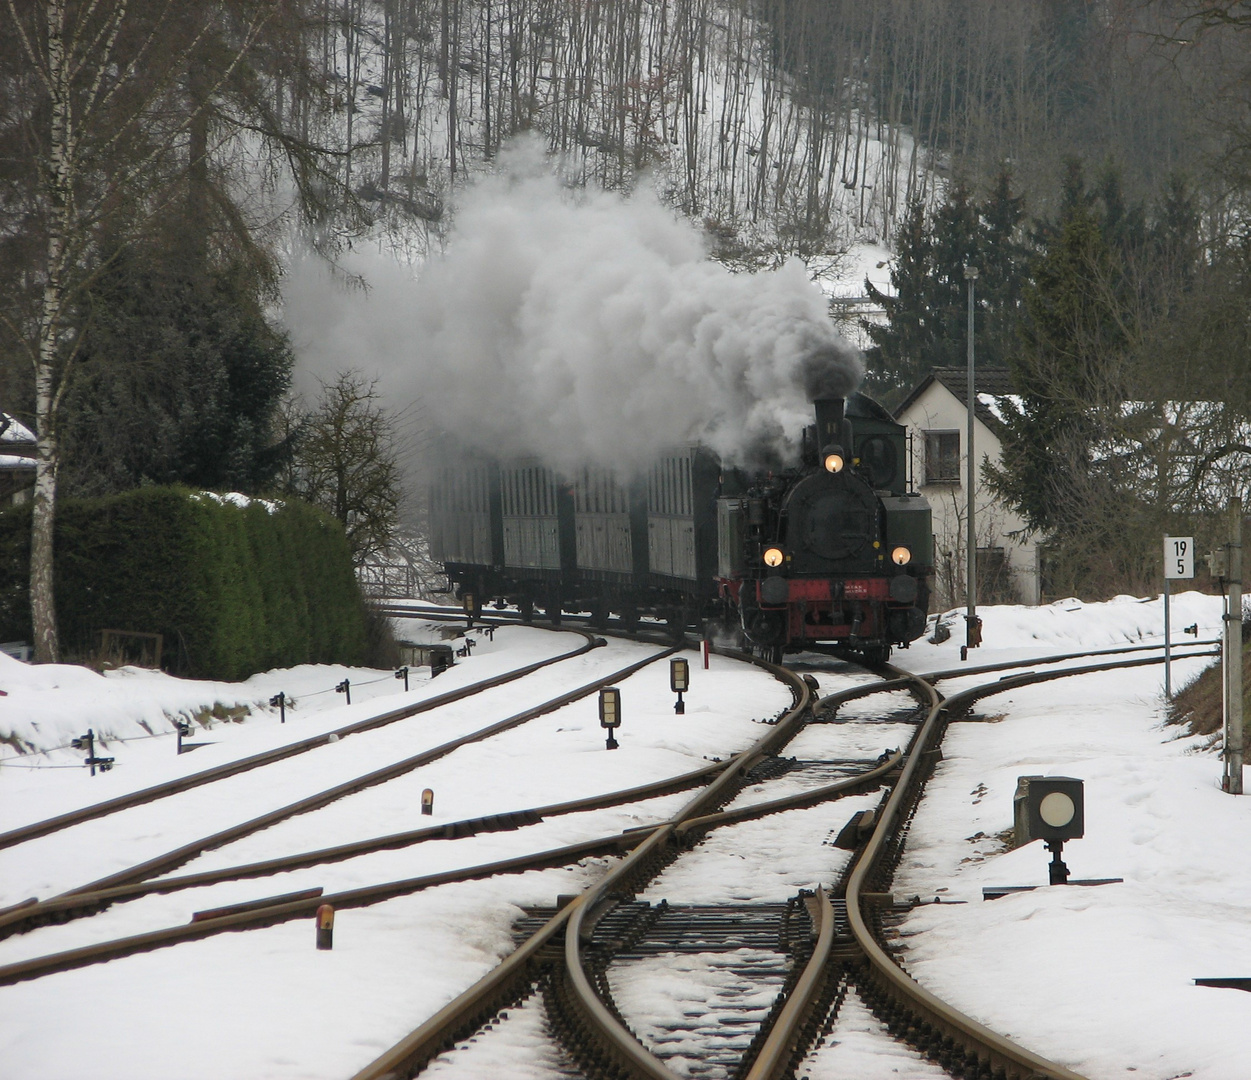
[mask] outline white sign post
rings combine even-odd
[[[1165,686],[1166,698],[1171,698],[1171,651],[1170,628],[1170,581],[1176,579],[1194,579],[1194,548],[1193,537],[1177,537],[1165,536],[1163,553],[1164,559],[1164,609],[1165,663]]]

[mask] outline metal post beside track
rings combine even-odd
[[[1229,538],[1227,563],[1228,583],[1228,607],[1224,617],[1225,637],[1226,718],[1223,789],[1232,794],[1243,794],[1243,763],[1244,751],[1243,708],[1242,591],[1242,500],[1236,496],[1229,501]]]
[[[976,547],[975,502],[976,459],[974,445],[975,405],[976,405],[975,382],[974,326],[975,310],[975,282],[978,276],[978,268],[966,264],[963,276],[968,283],[967,401],[967,566],[966,650],[981,644],[980,621],[976,613]]]

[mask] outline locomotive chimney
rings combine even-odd
[[[817,434],[817,446],[819,450],[832,444],[841,444],[843,438],[844,398],[821,398],[814,402],[816,412]]]

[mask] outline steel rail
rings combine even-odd
[[[999,662],[991,664],[944,670],[920,674],[920,678],[930,682],[937,682],[967,676],[973,676],[992,672],[1039,665],[1047,665],[1073,660],[1155,650],[1162,651],[1166,646],[1162,643],[1157,645],[1139,645],[1044,656],[1038,658]],[[1219,639],[1174,643],[1173,649],[1190,649],[1220,645]],[[1172,660],[1176,660],[1207,656],[1213,653],[1173,652]],[[1163,662],[1162,656],[1158,662]]]
[[[744,1080],[780,1080],[798,1049],[803,1029],[826,977],[834,940],[835,920],[833,908],[824,888],[817,890],[818,938],[805,968]]]
[[[643,843],[649,833],[678,823],[674,820],[537,853],[317,898],[316,903],[252,903],[255,908],[244,917],[235,905],[227,905],[231,919],[198,917],[195,930],[177,926],[0,967],[0,986],[230,931],[266,926],[312,914],[323,902],[344,908],[364,905],[440,885],[570,863],[587,856],[627,850]],[[731,811],[687,819],[674,835],[681,835],[692,829],[713,827],[816,803],[878,784],[899,766],[899,753],[868,772],[808,791]],[[45,913],[65,909],[73,902],[96,911],[117,900],[170,892],[243,876],[237,872],[247,867],[113,888],[45,904]],[[722,763],[656,783],[584,800],[577,800],[538,809],[553,814],[571,812],[592,803],[611,805],[638,793],[652,794],[655,790],[694,781],[714,770],[724,770]],[[254,865],[274,872],[293,868],[292,857]],[[444,833],[449,825],[413,832]]]
[[[414,1062],[418,1068],[444,1049],[450,1049],[466,1022],[466,1017],[494,1011],[520,996],[533,978],[531,971],[540,954],[564,927],[572,912],[584,902],[579,896],[555,914],[548,922],[473,986],[446,1005],[428,1020],[353,1076],[351,1080],[399,1080],[413,1075]]]
[[[696,828],[759,816],[832,797],[881,780],[899,765],[897,755],[861,776],[849,777],[818,789],[716,815],[698,817],[698,811],[728,795],[726,788],[789,738],[811,702],[810,688],[798,679],[791,680],[797,703],[754,745],[726,762],[703,767],[680,776],[599,797],[563,802],[539,809],[552,814],[571,812],[610,798],[612,802],[693,782],[713,771],[720,771],[715,781],[688,803],[674,819],[649,828],[630,830],[534,854],[307,899],[271,904],[146,933],[0,966],[0,985],[6,985],[231,931],[262,927],[309,916],[325,902],[341,908],[360,907],[443,884],[473,880],[496,875],[569,864],[588,856],[636,849],[618,869],[627,873],[676,833],[676,826],[685,822]],[[63,901],[104,906],[116,899],[139,895],[138,889],[158,894],[209,882],[216,872],[66,896]],[[36,905],[26,900],[5,913],[25,914]],[[750,661],[777,673],[785,670],[747,656]],[[842,693],[863,697],[863,686]],[[474,986],[457,1001],[474,999]],[[837,694],[821,700],[831,702],[842,696]],[[489,985],[495,977],[490,975],[482,982]],[[624,875],[614,872],[613,882]],[[637,858],[640,847],[648,849]]]
[[[695,831],[713,828],[766,816],[773,813],[794,809],[799,809],[880,785],[888,776],[899,770],[904,755],[896,750],[883,761],[864,773],[852,776],[802,792],[746,806],[688,819],[680,823],[675,822],[675,837],[681,840]]]
[[[165,877],[69,894],[41,902],[34,899],[0,910],[0,937],[32,929],[44,922],[95,913],[115,903],[230,881],[269,876],[281,872],[338,862],[384,850],[393,850],[432,840],[464,838],[486,832],[507,830],[539,823],[542,819],[649,799],[682,790],[723,769],[723,763],[714,763],[684,774],[608,794],[426,827],[293,855],[175,877]]]
[[[571,628],[566,631],[587,639],[576,649],[428,699],[254,755],[35,822],[0,834],[0,850],[68,827],[153,801],[313,750],[332,740],[367,731],[432,710],[525,677],[544,667],[582,655],[603,644],[602,638],[586,631]]]
[[[672,654],[676,649],[671,647],[517,714],[412,756],[172,850],[145,862],[52,897],[41,905],[28,906],[0,918],[0,937],[15,925],[27,925],[54,911],[66,911],[64,901],[87,895],[90,908],[98,909],[97,894],[115,887],[134,884],[176,868],[201,854],[295,816],[318,809],[338,799],[395,778],[471,743],[484,740],[594,693],[601,687],[623,679],[654,662]]]
[[[565,932],[565,974],[572,990],[571,999],[582,1014],[582,1019],[603,1047],[632,1075],[646,1077],[650,1080],[677,1080],[677,1076],[639,1042],[635,1036],[607,1007],[596,992],[585,970],[581,953],[582,926],[586,912],[613,888],[626,883],[653,858],[660,856],[680,824],[701,814],[718,801],[735,778],[748,770],[775,745],[788,739],[811,705],[811,690],[801,677],[786,669],[752,657],[753,661],[791,684],[797,700],[771,732],[732,760],[729,768],[675,816],[674,823],[658,827],[616,867],[583,894],[583,902],[572,911]]]
[[[627,833],[598,838],[550,850],[474,866],[353,889],[308,900],[287,902],[107,941],[0,966],[0,986],[20,982],[207,937],[224,932],[260,928],[314,915],[321,904],[330,904],[337,909],[363,907],[441,885],[573,864],[584,858],[613,853],[632,847],[643,839]]]
[[[870,967],[886,986],[887,992],[946,1035],[955,1037],[972,1056],[1023,1080],[1084,1080],[1079,1074],[1010,1041],[937,998],[905,973],[880,945],[865,920],[862,909],[865,881],[883,855],[918,782],[921,765],[941,734],[943,722],[981,698],[1012,689],[1047,681],[1165,662],[1162,657],[1150,657],[1041,673],[1029,672],[963,691],[940,704],[936,699],[925,722],[916,733],[899,780],[849,878],[846,891],[849,926]]]
[[[959,708],[985,697],[993,696],[1004,691],[1068,677],[1104,673],[1110,671],[1165,663],[1164,656],[1157,656],[1063,669],[1047,672],[1025,672],[1016,676],[1006,676],[994,682],[967,689],[951,696],[947,702],[954,712],[958,702]],[[1186,658],[1221,656],[1219,649],[1208,653],[1188,654]]]
[[[627,881],[636,872],[645,870],[650,859],[661,856],[677,822],[694,817],[726,796],[734,781],[790,736],[811,703],[811,689],[800,677],[786,669],[737,652],[718,650],[766,669],[790,685],[796,698],[790,710],[757,742],[722,765],[720,775],[681,810],[672,821],[622,835],[635,840],[634,850],[602,879],[557,913],[541,930],[503,962],[396,1045],[354,1075],[353,1080],[393,1080],[414,1075],[433,1058],[491,1014],[504,986],[533,982],[533,969],[543,945],[549,943],[563,926],[567,951],[570,941],[578,942],[585,912],[613,885]],[[573,965],[581,977],[586,998],[584,1008],[596,1014],[596,1019],[606,1024],[608,1034],[602,1035],[618,1052],[664,1080],[677,1080],[611,1015],[585,979],[579,956]]]

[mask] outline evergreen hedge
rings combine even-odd
[[[98,650],[103,628],[163,634],[166,670],[194,677],[235,681],[261,670],[305,663],[362,664],[366,647],[366,612],[340,524],[308,504],[288,498],[273,513],[260,501],[244,506],[201,492],[169,487],[144,487],[114,496],[58,502],[54,547],[56,607],[63,654],[87,658]],[[30,506],[0,510],[0,640],[32,640],[28,596]]]

